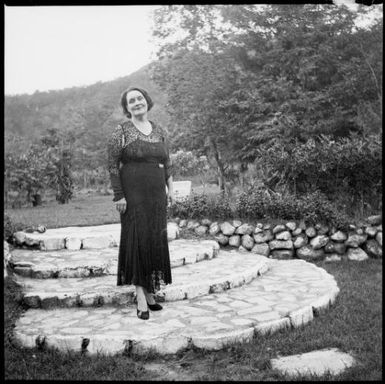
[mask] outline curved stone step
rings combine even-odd
[[[158,301],[172,301],[188,299],[212,293],[219,292],[251,282],[255,278],[268,270],[270,259],[263,256],[250,253],[243,253],[236,251],[221,251],[220,255],[213,259],[198,263],[186,265],[174,269],[172,273],[173,283],[162,288],[157,294]],[[116,276],[107,275],[98,277],[80,278],[35,279],[22,277],[17,277],[15,281],[23,287],[24,303],[30,307],[37,308],[50,308],[58,306],[70,307],[83,306],[99,306],[109,304],[115,305],[133,303],[135,295],[135,290],[133,286],[116,286]]]
[[[37,250],[14,249],[11,253],[11,257],[9,263],[15,273],[22,276],[41,279],[52,278],[75,278],[92,276],[113,275],[117,274],[118,248],[106,248],[98,250],[93,249],[89,250],[76,251],[64,250],[44,252]],[[203,241],[179,239],[169,243],[171,268],[198,262],[216,257],[219,251],[219,244],[213,240],[207,240]]]
[[[53,229],[48,229],[43,233],[36,232],[31,233],[20,231],[14,234],[17,245],[37,246],[40,250],[49,251],[64,249],[74,250],[89,249],[100,249],[119,246],[120,240],[121,223],[113,224],[82,227],[65,227]],[[175,233],[175,223],[169,222],[167,225],[167,231],[169,235]]]
[[[125,352],[144,353],[151,349],[161,354],[174,353],[187,349],[193,346],[210,350],[218,350],[228,343],[236,341],[250,341],[255,334],[277,331],[282,328],[296,327],[308,323],[316,315],[333,303],[339,291],[338,287],[333,277],[324,270],[302,260],[293,260],[285,261],[271,260],[269,272],[247,285],[224,292],[188,300],[166,303],[162,311],[150,312],[150,319],[146,321],[137,318],[135,306],[94,308],[59,308],[51,310],[29,309],[16,323],[13,340],[25,347],[56,347],[60,350],[87,351],[91,354],[99,353],[112,354]],[[217,259],[207,262],[214,263]]]

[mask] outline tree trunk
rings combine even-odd
[[[213,152],[214,157],[217,164],[219,175],[218,179],[219,183],[219,187],[222,194],[226,194],[226,188],[224,172],[224,166],[219,152],[215,141],[211,136],[209,139],[210,141],[210,145]]]

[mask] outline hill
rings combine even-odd
[[[116,124],[126,119],[121,110],[120,101],[121,93],[130,86],[137,86],[146,89],[154,100],[155,104],[149,116],[161,124],[167,129],[169,119],[165,111],[166,97],[151,79],[149,72],[150,64],[129,75],[107,82],[99,82],[89,86],[77,87],[45,92],[36,92],[30,95],[5,96],[4,105],[5,152],[22,151],[30,142],[38,140],[49,128],[55,128],[64,133],[75,137],[74,150],[74,162],[76,168],[93,168],[105,165],[106,155],[106,139]]]

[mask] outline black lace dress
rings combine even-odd
[[[132,284],[142,286],[149,292],[154,293],[160,288],[160,284],[168,284],[172,282],[167,235],[167,205],[166,182],[170,174],[171,167],[166,136],[164,130],[157,124],[151,122],[152,132],[147,136],[140,132],[131,121],[127,121],[115,129],[108,143],[108,165],[112,187],[114,191],[114,202],[124,197],[128,203],[125,213],[121,214],[121,232],[118,263],[117,285]]]

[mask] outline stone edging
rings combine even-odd
[[[220,245],[237,248],[241,251],[257,253],[271,258],[282,259],[300,258],[309,261],[315,260],[338,261],[344,258],[351,260],[364,260],[370,257],[375,258],[382,258],[382,215],[368,217],[364,222],[357,225],[350,225],[348,231],[343,231],[320,224],[314,226],[306,225],[303,220],[299,222],[292,221],[273,226],[269,224],[258,223],[254,225],[238,220],[230,220],[222,222],[214,222],[207,218],[200,220],[189,220],[177,218],[173,220],[175,226],[192,231],[199,236],[205,236],[209,235],[216,239]]]

